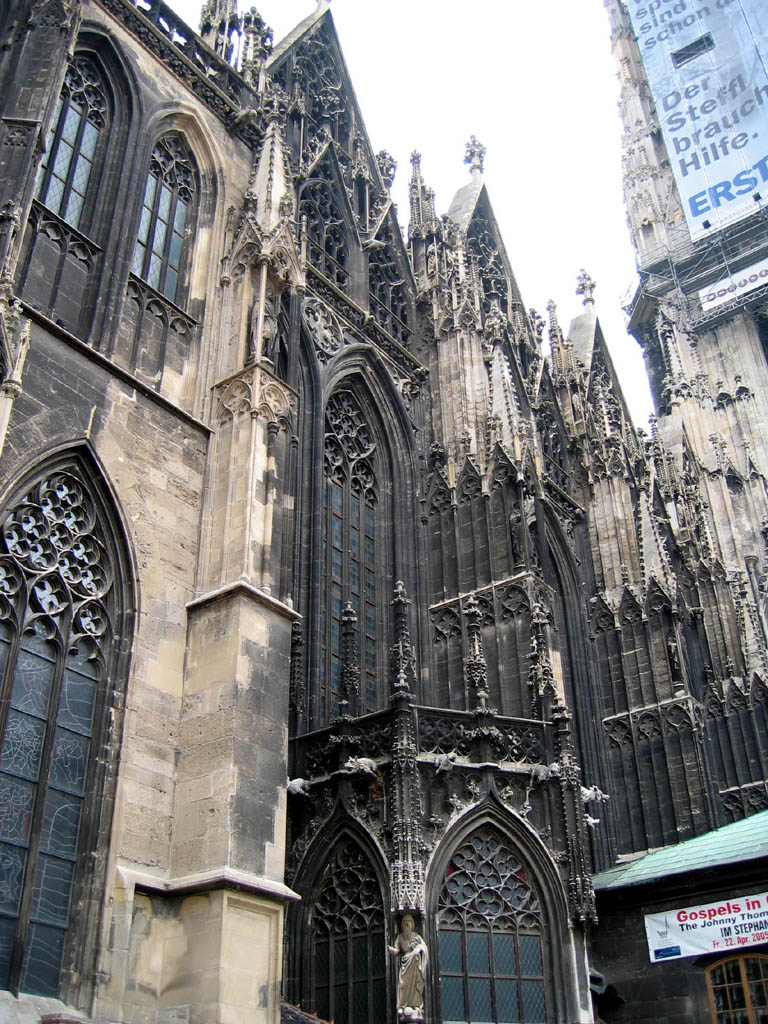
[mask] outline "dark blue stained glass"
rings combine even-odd
[[[546,1024],[546,1006],[543,981],[521,981],[523,1012],[522,1020],[526,1024]]]
[[[518,982],[508,979],[496,979],[495,986],[496,994],[497,1018],[498,1024],[515,1024],[520,1021],[520,1016],[518,1002]]]
[[[348,991],[345,983],[334,988],[334,1024],[356,1024],[358,1022],[348,1021]]]
[[[386,1024],[388,1016],[387,1010],[388,1002],[386,988],[386,984],[384,979],[378,979],[373,982],[372,1003],[372,1024]]]
[[[11,706],[17,709],[42,718],[47,717],[49,697],[54,670],[55,651],[51,645],[33,636],[24,634],[18,656],[11,697]]]
[[[353,962],[353,980],[367,979],[368,967],[367,935],[354,937],[352,942]]]
[[[521,935],[519,938],[519,944],[521,968],[521,974],[529,976],[533,975],[538,976],[542,975],[541,945],[540,938],[534,935]]]
[[[375,598],[375,576],[373,570],[367,569],[365,571],[365,598],[373,601]]]
[[[50,788],[46,794],[41,835],[41,851],[74,860],[76,852],[82,802],[80,797],[61,792]]]
[[[487,933],[481,932],[471,932],[467,934],[467,972],[471,974],[475,973],[490,974],[490,965],[488,947],[488,937]]]
[[[334,952],[334,979],[337,984],[342,981],[346,982],[348,977],[347,946],[347,939],[337,939],[335,943]]]
[[[331,503],[332,511],[340,515],[342,511],[342,489],[338,484],[330,483],[331,497]]]
[[[350,531],[350,553],[355,559],[359,559],[360,551],[360,537],[359,530],[353,527]]]
[[[62,953],[65,933],[63,929],[39,924],[32,924],[30,930],[22,972],[21,989],[31,994],[53,997],[57,996]]]
[[[375,543],[373,537],[366,535],[364,548],[365,552],[365,561],[368,566],[373,566],[375,559]]]
[[[440,948],[440,965],[441,971],[448,972],[462,972],[461,944],[461,933],[457,931],[453,931],[441,929],[439,934]]]
[[[337,580],[341,580],[343,569],[343,563],[342,552],[336,548],[332,548],[332,561],[331,570],[333,578]]]
[[[359,561],[352,559],[349,566],[349,585],[352,590],[359,593],[360,585],[360,570]]]
[[[331,537],[333,545],[339,548],[342,546],[342,519],[338,516],[334,515],[332,518],[332,524]]]
[[[73,871],[73,864],[69,861],[41,854],[37,862],[30,913],[31,919],[42,923],[66,926],[68,922],[68,910]]]
[[[91,732],[95,695],[95,681],[67,667],[64,673],[59,703],[58,724],[72,730],[89,736]]]
[[[38,777],[45,732],[45,722],[38,718],[10,709],[8,716],[0,761],[0,769],[11,774],[33,781]]]
[[[490,979],[468,977],[469,1021],[474,1022],[489,1022],[493,1020],[491,1002],[491,984]]]
[[[0,912],[12,914],[17,913],[23,878],[24,867],[26,858],[26,851],[22,848],[0,842]]]
[[[464,992],[463,979],[456,977],[441,977],[442,1021],[449,1022],[465,1021]]]
[[[71,793],[82,794],[85,782],[89,744],[88,738],[58,727],[55,732],[49,779],[51,785]]]
[[[353,983],[352,989],[353,1009],[352,1019],[354,1022],[361,1021],[367,1022],[369,1018],[368,1007],[368,986],[367,981]]]
[[[493,934],[494,966],[495,974],[508,975],[515,973],[515,964],[514,935],[507,933]]]
[[[334,583],[331,590],[331,612],[332,616],[341,618],[341,587]]]
[[[329,976],[329,944],[327,940],[317,940],[315,948],[315,961],[316,981],[318,986],[324,986],[328,984]]]
[[[352,495],[350,498],[350,522],[352,529],[359,530],[360,514],[360,501],[359,497]]]
[[[328,987],[322,989],[318,989],[316,993],[316,1004],[315,1008],[317,1016],[323,1020],[328,1020],[330,1016],[329,993]]]
[[[28,845],[36,789],[36,785],[0,772],[0,838],[24,845]]]
[[[8,975],[16,923],[15,919],[0,917],[0,988],[6,988],[8,983]]]

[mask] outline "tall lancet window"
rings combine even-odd
[[[107,122],[107,100],[101,76],[92,62],[84,57],[76,57],[68,67],[54,117],[36,188],[36,198],[50,210],[74,227],[79,228],[91,185],[92,174],[100,143],[104,135]]]
[[[108,676],[114,672],[116,650],[123,627],[118,606],[115,551],[88,486],[73,470],[46,475],[3,519],[0,538],[0,987],[56,997],[71,912],[74,886],[86,882],[85,871],[92,868],[110,701]]]
[[[324,722],[338,713],[341,669],[341,616],[343,607],[349,600],[355,611],[358,623],[360,670],[359,711],[374,710],[376,703],[377,653],[376,648],[377,577],[376,569],[377,545],[376,511],[377,507],[376,446],[357,399],[349,390],[337,391],[328,401],[325,420],[324,488],[322,547],[323,574],[321,600],[320,718]]]
[[[501,834],[491,827],[483,827],[468,838],[457,849],[447,867],[438,906],[439,966],[443,1022],[476,1022],[544,1024],[549,1021],[544,980],[544,951],[542,943],[542,916],[539,901],[519,856]]]
[[[314,1009],[321,1019],[343,1024],[387,1024],[388,1004],[386,989],[386,943],[384,929],[384,912],[381,888],[368,858],[353,840],[345,838],[336,847],[326,867],[313,908],[312,951]]]
[[[146,180],[132,271],[172,301],[179,303],[187,245],[191,238],[196,190],[196,174],[192,158],[182,136],[170,133],[159,140],[153,151]]]

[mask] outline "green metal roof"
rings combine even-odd
[[[593,881],[596,890],[616,889],[650,882],[668,876],[746,861],[768,856],[768,809],[702,835],[647,854],[636,860],[621,864],[595,875]]]

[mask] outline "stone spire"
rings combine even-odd
[[[205,0],[201,11],[200,26],[200,35],[205,43],[227,62],[231,60],[233,51],[232,34],[240,29],[240,23],[237,8],[237,0]]]

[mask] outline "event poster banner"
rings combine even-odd
[[[768,942],[768,891],[758,894],[721,900],[715,903],[667,911],[663,913],[645,916],[645,925],[651,963],[714,952],[719,953]]]
[[[755,195],[768,201],[768,3],[764,0],[626,0],[691,235],[697,237],[755,211]]]

